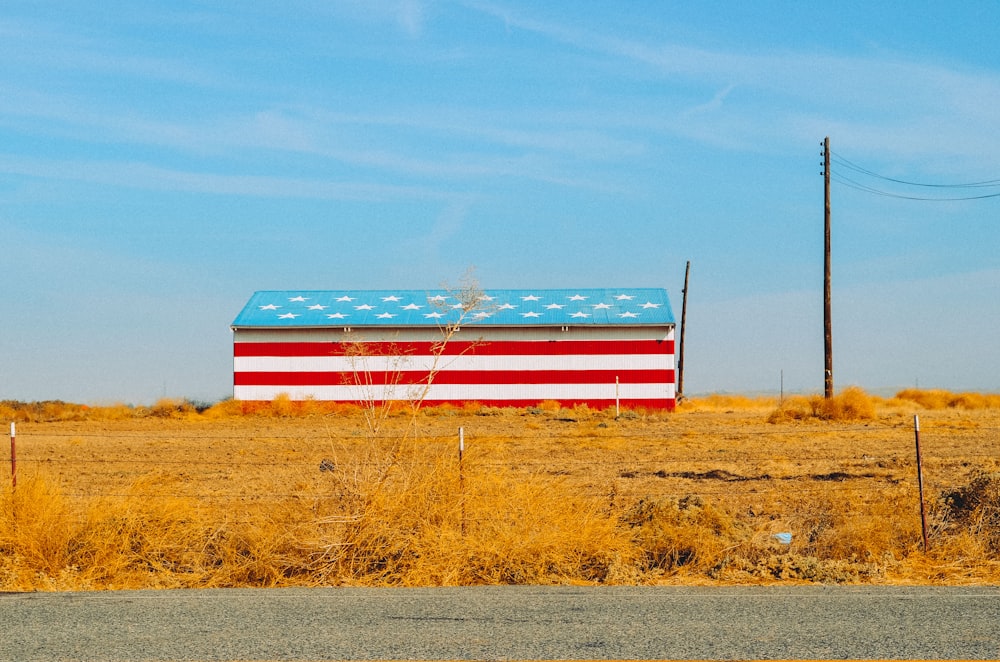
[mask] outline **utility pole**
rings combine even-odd
[[[683,377],[684,357],[685,341],[686,319],[688,285],[690,269],[690,261],[687,261],[686,266],[684,282],[684,287],[682,291],[682,311],[680,335],[680,344],[678,354],[677,396],[677,401],[680,402],[683,398]]]
[[[824,181],[825,206],[824,215],[824,317],[825,363],[824,396],[827,400],[834,396],[833,373],[832,340],[831,291],[831,211],[830,188],[830,140],[827,136],[823,141],[824,171],[823,169]]]

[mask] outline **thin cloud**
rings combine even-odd
[[[456,194],[426,187],[379,184],[360,182],[336,182],[297,178],[245,175],[229,175],[168,169],[138,162],[46,160],[0,155],[0,172],[23,176],[65,180],[149,190],[191,192],[258,197],[289,197],[353,201],[379,201],[407,199],[450,201]]]
[[[872,152],[900,156],[948,154],[977,162],[1000,147],[1000,117],[992,111],[1000,100],[1000,78],[993,74],[911,59],[881,51],[869,56],[807,53],[788,50],[776,53],[726,52],[670,42],[650,43],[539,19],[494,3],[468,2],[464,5],[502,22],[505,30],[527,31],[581,51],[600,54],[643,66],[667,81],[678,79],[697,87],[721,89],[709,102],[695,101],[694,92],[672,94],[673,104],[687,97],[693,102],[686,107],[667,109],[659,130],[717,144],[710,131],[688,126],[694,115],[707,111],[714,113],[712,121],[730,124],[732,134],[724,141],[768,151],[770,145],[797,142],[804,137],[797,133],[790,137],[786,127],[813,123],[826,125],[810,134],[809,139],[831,133],[830,126],[838,125],[840,135],[879,133],[877,141],[867,144]]]

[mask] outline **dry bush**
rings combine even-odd
[[[439,457],[432,462],[419,461],[405,448],[392,460],[383,441],[381,470],[372,475],[372,457],[361,463],[335,464],[336,472],[330,478],[347,512],[328,518],[329,527],[322,557],[316,562],[315,571],[323,583],[378,585],[441,585],[555,583],[570,581],[608,581],[630,565],[632,550],[628,536],[610,515],[600,510],[596,504],[549,477],[519,477],[494,467],[478,466],[473,458],[463,463],[461,474],[455,457]]]
[[[987,550],[994,555],[1000,554],[1000,473],[990,473],[985,472],[976,474],[968,484],[943,494],[943,508],[942,517],[952,531],[967,531],[980,540]]]
[[[202,413],[205,418],[216,420],[241,416],[245,413],[244,408],[244,403],[234,399],[227,399],[216,403]]]
[[[622,523],[632,531],[633,539],[641,555],[641,572],[673,572],[681,568],[704,572],[721,564],[727,551],[737,547],[746,536],[731,515],[693,495],[680,498],[656,501],[640,500],[622,515]]]
[[[59,400],[28,402],[23,402],[8,400],[0,403],[7,420],[18,422],[38,422],[71,421],[85,420],[87,416],[87,407],[83,405],[68,403]]]
[[[801,535],[807,541],[802,551],[820,558],[869,563],[880,563],[889,555],[904,555],[915,549],[920,540],[919,505],[911,490],[886,489],[873,493],[847,487],[841,490],[832,490],[817,497],[802,499],[795,512],[802,525]]]
[[[895,394],[897,399],[915,402],[925,409],[935,410],[947,408],[954,396],[949,392],[944,390],[936,390],[905,389]]]
[[[814,416],[814,409],[810,399],[803,396],[792,396],[782,401],[775,410],[771,412],[767,419],[768,423],[777,423],[806,420]]]
[[[295,406],[288,393],[279,393],[270,401],[270,412],[272,416],[279,417],[287,417],[292,416],[295,410]]]
[[[876,418],[875,399],[858,387],[852,386],[831,398],[815,395],[805,398],[798,396],[791,397],[779,404],[777,408],[769,414],[767,420],[771,423],[776,423],[808,419],[813,418],[830,421],[845,421],[870,420]]]
[[[7,589],[75,590],[198,587],[265,586],[311,583],[307,555],[301,544],[302,526],[313,520],[313,512],[302,504],[288,503],[278,508],[244,510],[237,521],[223,509],[212,509],[196,499],[174,495],[175,480],[156,471],[135,483],[125,497],[90,500],[72,512],[65,497],[48,481],[36,477],[19,483],[16,491],[4,494],[0,524],[0,585]]]
[[[69,541],[73,533],[72,517],[67,500],[48,482],[37,477],[22,477],[15,491],[6,491],[0,499],[0,586],[12,588],[23,588],[34,587],[35,576],[56,576],[68,566]]]
[[[478,402],[474,401],[467,401],[462,404],[462,412],[467,415],[478,415],[482,414],[484,408],[482,404]]]
[[[874,419],[876,414],[874,400],[859,387],[851,386],[832,398],[821,398],[817,396],[813,398],[814,410],[817,417],[826,420],[842,421],[867,420]]]
[[[960,393],[955,396],[949,404],[949,406],[957,409],[968,410],[1000,409],[1000,394]]]
[[[562,408],[561,402],[554,400],[543,400],[535,407],[542,412],[552,414],[558,413]]]
[[[17,414],[16,403],[12,401],[2,401],[0,404],[0,421],[16,421],[15,417]]]
[[[153,406],[149,408],[149,415],[161,418],[179,418],[188,416],[197,412],[194,404],[185,399],[161,398],[155,402]]]
[[[966,410],[1000,409],[1000,394],[962,393],[956,394],[946,390],[938,389],[904,389],[896,394],[895,399],[913,402],[928,410],[938,410],[952,408]]]

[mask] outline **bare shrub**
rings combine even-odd
[[[896,398],[902,400],[908,400],[917,403],[923,408],[933,410],[947,408],[953,397],[949,391],[939,390],[904,389],[896,394]]]
[[[974,476],[970,483],[955,490],[945,493],[942,498],[944,507],[943,515],[950,528],[967,531],[983,542],[986,548],[993,554],[1000,553],[1000,473],[989,473],[983,472]]]
[[[768,422],[775,423],[802,420],[813,418],[831,421],[849,421],[874,419],[876,415],[875,403],[874,399],[858,387],[852,386],[831,398],[815,395],[805,398],[801,396],[790,397],[780,404],[768,417]]]
[[[193,404],[187,400],[180,400],[169,398],[161,398],[150,408],[149,412],[152,416],[164,418],[172,418],[181,417],[195,412],[196,410]]]
[[[68,502],[50,482],[35,476],[20,479],[16,492],[8,492],[0,496],[3,516],[0,521],[0,575],[4,576],[16,586],[30,585],[35,574],[46,576],[56,575],[67,566],[68,544],[74,529],[72,518]]]
[[[379,481],[353,478],[363,472],[358,465],[338,467],[340,487],[349,493],[355,515],[330,519],[332,535],[314,570],[324,583],[350,582],[363,584],[424,585],[558,583],[569,580],[604,581],[631,563],[632,555],[628,537],[595,503],[566,489],[562,484],[547,477],[517,478],[508,472],[467,462],[461,482],[454,458],[441,458],[429,465],[397,456],[393,473]]]
[[[766,420],[770,423],[777,423],[807,420],[813,416],[813,406],[809,399],[803,396],[792,396],[782,401],[770,414]]]
[[[632,531],[633,539],[642,556],[642,571],[655,570],[671,572],[683,567],[704,571],[722,562],[725,551],[738,545],[743,536],[732,516],[710,504],[706,504],[697,496],[690,495],[679,499],[670,499],[657,501],[641,500],[622,515],[621,522]]]
[[[275,417],[286,418],[294,415],[296,408],[288,393],[283,392],[276,395],[270,402],[270,414]]]
[[[237,417],[244,414],[243,402],[230,398],[216,403],[203,412],[203,416],[210,419],[219,419]]]

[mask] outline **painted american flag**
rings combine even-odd
[[[674,318],[666,290],[653,288],[632,289],[498,290],[470,293],[415,290],[383,291],[256,291],[234,321],[234,397],[241,400],[269,400],[284,392],[292,398],[356,402],[421,399],[426,404],[475,402],[498,406],[527,406],[554,399],[567,406],[582,403],[601,408],[615,405],[674,408]]]

